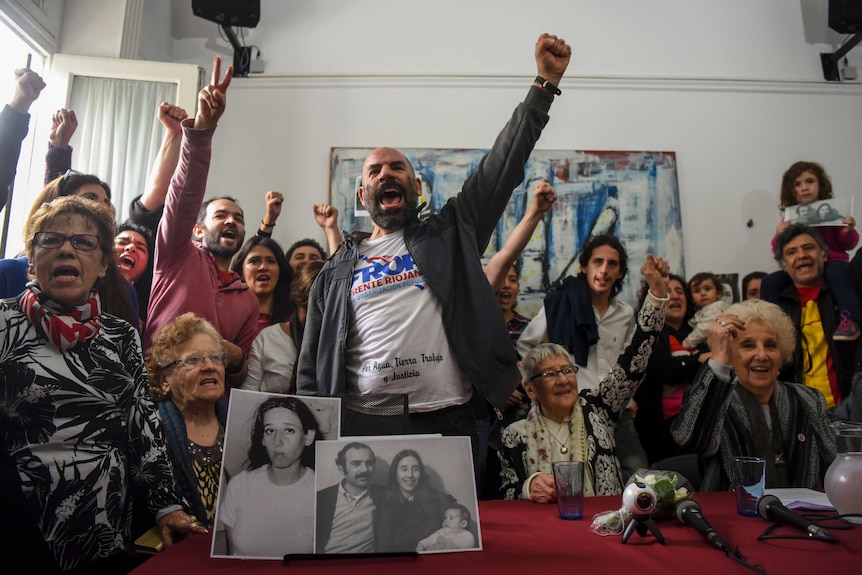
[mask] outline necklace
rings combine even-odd
[[[224,431],[220,424],[215,444],[211,446],[200,446],[189,439],[189,451],[192,459],[196,461],[202,466],[208,466],[221,461],[223,452]]]
[[[559,446],[559,450],[561,454],[567,454],[569,450],[568,446],[571,440],[573,432],[571,426],[569,426],[569,431],[568,436],[565,441],[560,441],[556,433],[546,426],[547,431],[551,437]],[[560,425],[561,429],[564,425]]]

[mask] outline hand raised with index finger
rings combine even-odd
[[[214,62],[212,81],[199,92],[199,106],[195,120],[194,129],[214,128],[225,111],[226,103],[226,92],[231,82],[234,69],[232,65],[227,68],[224,78],[220,80],[221,60],[217,55]]]

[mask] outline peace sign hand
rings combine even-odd
[[[226,92],[231,82],[234,69],[232,65],[228,66],[224,77],[219,82],[221,67],[221,57],[215,56],[211,84],[204,87],[199,93],[199,105],[194,125],[194,129],[206,129],[216,127],[220,118],[224,113],[226,105]]]

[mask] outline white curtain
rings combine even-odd
[[[177,84],[75,76],[72,83],[70,105],[78,120],[78,128],[71,142],[74,148],[72,167],[78,171],[98,176],[111,187],[113,203],[117,211],[117,222],[127,219],[130,201],[146,189],[148,175],[153,165],[161,144],[163,128],[157,117],[158,105],[164,101],[173,102],[176,98]]]

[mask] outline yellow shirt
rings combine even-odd
[[[801,325],[802,351],[804,355],[803,374],[803,383],[807,386],[819,390],[826,399],[827,409],[835,405],[835,401],[830,383],[828,369],[828,346],[825,336],[816,299],[811,299],[801,309]]]

